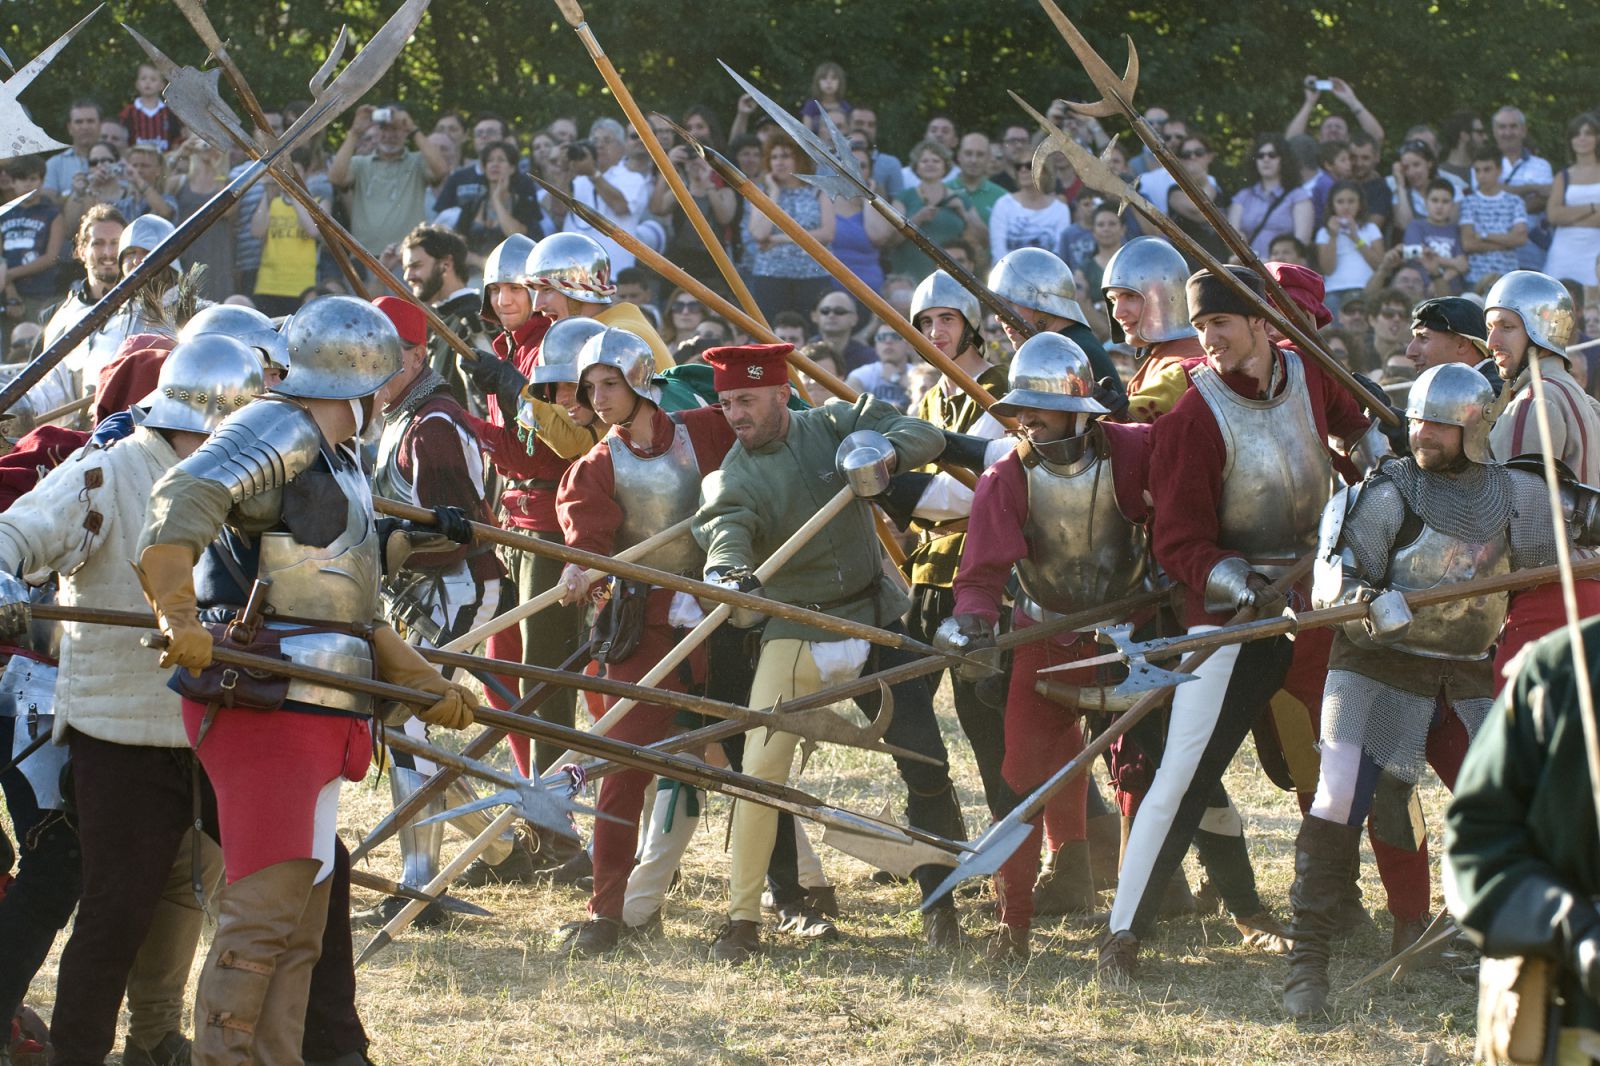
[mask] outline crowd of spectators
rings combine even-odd
[[[1433,295],[1482,294],[1508,269],[1539,268],[1567,282],[1582,313],[1582,339],[1600,335],[1600,118],[1587,111],[1570,120],[1565,144],[1531,146],[1523,113],[1509,104],[1486,116],[1460,111],[1438,125],[1412,124],[1397,144],[1347,81],[1307,77],[1301,107],[1281,130],[1262,130],[1239,159],[1218,160],[1217,140],[1169,108],[1147,107],[1143,116],[1184,170],[1263,258],[1307,265],[1323,274],[1333,320],[1327,339],[1354,367],[1382,377],[1407,373],[1386,316]],[[719,291],[728,289],[639,136],[610,116],[557,116],[535,128],[517,128],[498,114],[449,111],[419,121],[400,101],[358,106],[343,137],[296,148],[291,162],[314,197],[399,276],[409,235],[424,223],[454,231],[467,248],[460,280],[473,287],[487,254],[509,235],[583,231],[607,248],[615,271],[682,359],[738,333],[690,293],[670,288],[533,181],[547,180]],[[981,276],[994,260],[1020,247],[1049,248],[1072,266],[1095,329],[1111,340],[1097,291],[1107,260],[1140,229],[1135,216],[1086,188],[1061,155],[1035,156],[1040,135],[1023,124],[964,130],[947,113],[930,114],[919,129],[881,130],[871,102],[851,98],[842,66],[820,64],[797,114],[815,129],[826,119],[846,134],[862,177],[949,255]],[[96,204],[106,204],[126,219],[152,213],[181,224],[247,163],[241,154],[187,133],[161,100],[161,74],[141,65],[129,104],[114,112],[87,98],[73,102],[55,132],[71,145],[56,155],[0,161],[0,202],[29,197],[2,218],[5,359],[25,359],[39,334],[35,325],[83,274],[74,254],[78,221]],[[913,403],[931,373],[901,337],[866,311],[827,271],[723,182],[663,119],[650,126],[772,325],[858,386],[904,407]],[[861,197],[834,200],[803,180],[813,159],[745,96],[729,117],[697,104],[678,116],[688,133],[728,156],[809,232],[901,313],[933,262]],[[272,315],[287,314],[312,295],[344,289],[345,280],[310,213],[269,178],[254,186],[227,219],[189,246],[184,262],[204,267],[196,283],[203,299],[252,303]],[[1176,221],[1199,245],[1226,260],[1228,249],[1171,174],[1137,139],[1112,142],[1100,125],[1056,101],[1048,116]],[[291,125],[305,105],[291,103],[267,113],[275,131]],[[1003,358],[1004,334],[990,324],[985,337]]]

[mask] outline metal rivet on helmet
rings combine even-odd
[[[179,342],[162,363],[154,399],[140,423],[148,428],[210,433],[229,413],[245,405],[262,391],[262,363],[256,349],[222,334],[204,334]]]
[[[1512,311],[1520,316],[1531,341],[1536,346],[1567,358],[1566,348],[1573,340],[1577,324],[1575,307],[1570,293],[1560,281],[1546,274],[1528,270],[1516,270],[1503,275],[1491,289],[1485,300],[1485,311],[1500,308]]]

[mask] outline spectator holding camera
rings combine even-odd
[[[1446,295],[1460,293],[1469,264],[1460,239],[1461,226],[1456,217],[1458,206],[1455,188],[1445,177],[1436,177],[1427,183],[1424,200],[1425,215],[1410,219],[1403,233],[1401,251],[1404,258],[1418,263],[1426,273],[1436,293]]]
[[[590,125],[588,140],[569,143],[564,148],[566,163],[565,185],[573,198],[591,207],[628,232],[637,236],[640,224],[644,221],[652,183],[651,176],[636,172],[628,166],[624,158],[625,135],[621,124],[611,118],[599,118]],[[609,255],[614,273],[634,265],[635,256],[591,226],[551,196],[540,202],[560,230],[582,233],[599,243]]]
[[[1304,94],[1302,106],[1285,129],[1285,136],[1291,137],[1308,132],[1310,118],[1324,92],[1329,92],[1348,108],[1360,127],[1376,142],[1381,144],[1385,136],[1384,129],[1373,114],[1362,104],[1351,86],[1342,79],[1308,76],[1303,80]],[[1330,115],[1319,126],[1317,138],[1323,142],[1352,140],[1348,124],[1342,116]]]
[[[114,208],[126,219],[141,215],[145,197],[134,193],[125,176],[125,168],[115,147],[107,143],[96,143],[88,152],[88,168],[73,175],[70,180],[70,191],[63,206],[64,223],[68,230],[75,232],[79,221],[92,206],[103,203]]]
[[[173,198],[177,209],[174,221],[181,222],[199,211],[227,181],[227,154],[221,147],[211,145],[200,137],[191,133],[174,153],[174,168],[178,172]],[[188,262],[205,264],[206,269],[199,278],[199,294],[205,300],[220,302],[236,292],[234,277],[237,243],[231,216],[226,223],[220,223],[207,228],[186,248],[183,259]]]
[[[1258,182],[1238,191],[1229,208],[1229,221],[1245,238],[1258,255],[1267,256],[1273,241],[1280,235],[1289,234],[1304,243],[1312,240],[1315,213],[1309,193],[1299,184],[1298,173],[1285,173],[1290,161],[1286,137],[1270,132],[1257,138],[1253,156]]]
[[[1351,180],[1335,182],[1330,190],[1328,200],[1328,218],[1316,237],[1318,266],[1325,279],[1326,305],[1335,312],[1344,299],[1363,290],[1385,253],[1382,235],[1378,227],[1367,219],[1366,205],[1361,185]]]
[[[152,146],[144,144],[136,144],[123,153],[125,175],[130,191],[129,203],[118,207],[125,215],[132,211],[132,218],[142,214],[153,214],[171,221],[176,213],[176,201],[166,193],[167,177],[165,161],[161,152]]]
[[[334,188],[347,191],[351,232],[364,247],[376,250],[397,246],[411,230],[425,219],[427,189],[446,174],[448,164],[435,145],[416,125],[406,111],[396,104],[378,108],[362,104],[356,111],[349,133],[330,163],[328,176]],[[357,147],[368,133],[374,134],[374,150],[369,154],[357,154]]]

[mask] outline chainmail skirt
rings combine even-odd
[[[1373,762],[1402,780],[1417,783],[1426,764],[1426,741],[1438,698],[1409,693],[1351,671],[1329,670],[1322,706],[1322,739],[1359,746]],[[1455,700],[1453,708],[1466,727],[1469,737],[1475,736],[1486,717],[1493,700],[1485,698]]]

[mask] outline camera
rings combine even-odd
[[[1324,92],[1332,91],[1334,86],[1331,79],[1323,78],[1314,78],[1311,83],[1316,90]]]
[[[588,157],[592,152],[592,145],[586,140],[579,140],[566,145],[566,158],[570,161],[580,161]]]
[[[372,120],[375,124],[382,125],[388,125],[393,121],[394,115],[393,108],[388,107],[376,108],[372,113]]]
[[[1404,259],[1420,259],[1423,254],[1423,245],[1419,243],[1415,244],[1405,244],[1401,245],[1401,254]]]

